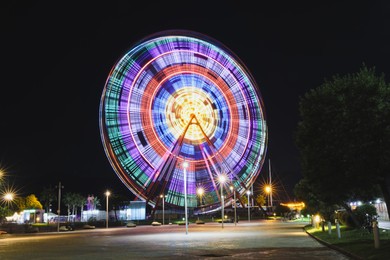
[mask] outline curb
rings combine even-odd
[[[305,234],[307,234],[314,239],[320,243],[326,246],[343,254],[353,259],[358,260],[364,260],[364,258],[362,258],[345,250],[334,245],[328,243],[322,240],[317,237],[314,236],[306,231],[304,226],[303,230],[307,233]]]

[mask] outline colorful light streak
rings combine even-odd
[[[243,194],[255,180],[259,173],[265,157],[267,138],[267,130],[263,103],[255,81],[243,64],[230,50],[217,41],[199,33],[187,31],[166,31],[151,36],[141,41],[131,49],[115,64],[108,77],[102,96],[100,108],[100,127],[102,140],[107,156],[117,175],[134,194],[154,205],[161,194],[166,194],[165,202],[179,206],[184,206],[183,161],[187,161],[188,207],[197,207],[196,188],[202,186],[214,200],[208,204],[219,204],[217,181],[218,175],[222,173],[226,174],[238,193]],[[226,200],[233,195],[228,188]]]

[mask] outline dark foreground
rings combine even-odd
[[[15,235],[9,234],[0,236],[0,259],[114,259],[244,259],[333,259],[351,259],[346,256],[321,244],[306,234],[303,228],[307,223],[302,222],[261,221],[257,220],[249,222],[242,221],[236,226],[232,223],[225,223],[223,230],[220,223],[208,223],[200,225],[190,224],[188,234],[185,233],[185,226],[172,225],[158,226],[139,226],[131,228],[127,227],[48,233],[19,234]]]

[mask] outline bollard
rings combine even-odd
[[[374,237],[374,245],[376,249],[380,247],[380,243],[379,232],[378,223],[377,221],[373,221],[372,224],[373,230],[372,230]]]
[[[331,223],[332,222],[328,221],[328,234],[331,234],[332,230],[331,232],[332,227]]]
[[[339,240],[341,237],[340,226],[337,219],[335,221],[336,223],[336,227],[337,233]]]
[[[311,216],[311,226],[315,228],[316,228],[316,222],[314,220],[314,216],[315,215]]]

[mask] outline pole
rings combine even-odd
[[[222,182],[220,183],[221,189],[221,208],[222,224],[222,228],[224,228],[224,204],[223,189],[223,184]]]
[[[234,219],[235,227],[237,225],[237,221],[236,206],[236,192],[234,189],[233,193],[234,192],[233,196],[234,194]]]
[[[108,228],[108,218],[109,220],[108,212],[108,207],[109,209],[108,205],[108,201],[109,193],[107,190],[106,195],[106,228]]]
[[[164,203],[165,205],[165,196],[164,193],[162,198],[163,200],[163,225],[165,225],[165,217],[164,219],[165,215],[164,217],[165,214],[164,210],[165,211],[164,207],[165,207]]]
[[[59,182],[58,189],[58,208],[57,212],[58,216],[57,221],[57,232],[59,232],[60,226],[60,209],[61,195],[61,191],[62,185],[61,187],[61,182]]]
[[[185,222],[186,232],[186,236],[188,233],[188,227],[187,210],[187,176],[186,169],[188,165],[189,164],[185,162],[183,163],[184,173],[184,192],[185,214]]]
[[[380,248],[380,238],[379,234],[378,221],[374,220],[373,222],[372,220],[372,227],[374,239],[374,246],[376,249]]]
[[[247,203],[248,209],[248,222],[250,222],[250,192],[248,189],[247,193],[248,205]]]
[[[272,196],[272,184],[271,169],[271,163],[269,158],[269,184],[271,189],[270,190],[270,202],[271,212],[273,207]]]
[[[337,219],[335,220],[336,224],[336,229],[339,240],[341,238],[340,225]]]
[[[252,183],[251,190],[252,197],[251,200],[251,207],[254,206],[254,194],[253,189],[253,185]]]

